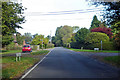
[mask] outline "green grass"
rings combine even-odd
[[[106,57],[103,59],[107,62],[111,63],[113,65],[117,65],[115,66],[120,67],[120,56],[109,56],[111,57]]]
[[[68,48],[68,49],[79,52],[99,52],[112,53],[119,53],[120,51],[110,51],[108,50],[109,51],[105,50],[100,51],[102,50],[97,51],[84,49],[83,50],[79,49]]]
[[[39,50],[41,51],[33,52],[32,51],[32,55],[40,55],[45,54],[49,52],[48,50]]]
[[[0,54],[5,54],[15,53],[22,52],[22,50],[2,50],[2,53],[1,52],[0,50]]]
[[[24,71],[30,67],[39,60],[34,58],[28,57],[23,57],[22,56],[21,61],[17,61],[16,63],[15,58],[16,57],[3,57],[2,60],[2,65],[3,63],[2,70],[2,77],[5,78],[15,78],[16,76],[16,78],[21,75]]]
[[[8,79],[16,78],[20,77],[23,73],[23,72],[32,66],[41,59],[38,57],[36,58],[35,56],[41,55],[45,55],[50,51],[46,50],[40,50],[42,51],[33,52],[28,56],[24,57],[26,56],[22,56],[21,59],[21,61],[16,61],[16,57],[10,56],[0,58],[0,62],[1,60],[3,61],[1,62],[0,63],[2,63],[2,76],[4,78],[10,78]]]

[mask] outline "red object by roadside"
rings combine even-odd
[[[22,49],[22,52],[32,52],[32,47],[31,49],[30,45],[24,45]]]

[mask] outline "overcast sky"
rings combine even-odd
[[[85,0],[19,0],[21,1],[23,6],[27,8],[27,10],[25,10],[25,14],[26,23],[22,24],[23,29],[18,29],[18,33],[19,31],[22,35],[23,34],[27,32],[30,32],[32,35],[36,33],[45,35],[46,36],[50,34],[50,31],[53,33],[50,35],[54,36],[55,34],[56,28],[64,25],[75,26],[84,27],[89,28],[93,17],[94,15],[98,15],[97,16],[100,21],[100,8],[97,7],[97,8],[93,6],[89,6],[87,1]]]

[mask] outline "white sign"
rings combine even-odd
[[[16,55],[17,57],[21,56],[21,53],[16,53]]]
[[[95,51],[96,49],[96,51],[100,49],[98,48],[94,48]]]

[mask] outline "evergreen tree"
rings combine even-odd
[[[92,19],[90,30],[95,28],[99,27],[100,23],[100,22],[97,17],[96,14],[93,18],[93,21]]]

